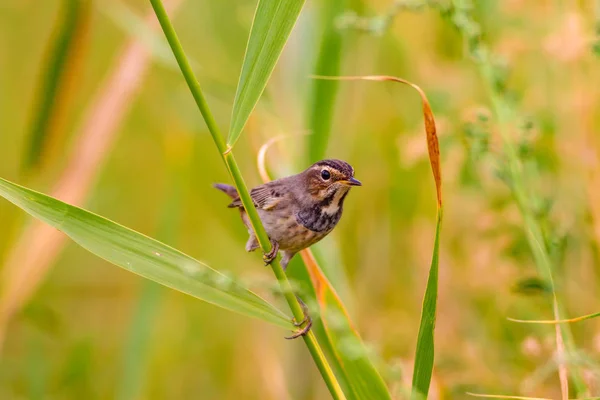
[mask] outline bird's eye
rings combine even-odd
[[[323,180],[329,180],[331,176],[329,171],[328,170],[324,170],[321,172],[321,176]]]

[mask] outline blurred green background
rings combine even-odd
[[[505,159],[493,105],[494,95],[508,105],[512,123],[509,132],[521,159],[535,217],[540,222],[554,266],[557,290],[569,317],[599,311],[600,173],[600,4],[592,1],[475,1],[468,24],[436,2],[405,1],[313,0],[306,5],[263,96],[235,149],[238,162],[250,187],[261,183],[256,164],[257,149],[272,136],[290,135],[269,150],[269,166],[276,177],[298,172],[320,158],[341,158],[352,164],[364,186],[351,192],[342,221],[332,235],[314,246],[364,338],[375,354],[385,379],[392,388],[409,380],[435,228],[435,191],[427,157],[419,97],[407,87],[387,83],[314,81],[309,75],[395,75],[419,84],[427,93],[436,117],[441,144],[445,207],[441,252],[436,361],[432,392],[434,398],[464,398],[467,391],[559,398],[554,326],[515,324],[505,318],[552,319],[551,299],[537,273],[526,239],[526,230],[503,169]],[[258,256],[244,252],[246,233],[237,213],[225,208],[228,198],[211,188],[212,182],[227,182],[229,178],[146,1],[4,0],[0,5],[0,176],[85,208],[173,246],[219,270],[231,272],[266,294],[273,278]],[[53,229],[32,238],[35,223],[7,201],[0,201],[0,252],[2,287],[0,398],[162,399],[166,398],[245,399],[322,399],[329,395],[302,343],[284,341],[280,330],[158,286],[111,265],[71,243],[44,244]],[[256,1],[168,1],[176,28],[218,122],[226,131]],[[591,396],[600,394],[600,321],[592,320],[571,326],[577,349],[566,365],[579,371]],[[472,49],[475,35],[492,53],[493,79],[487,79]],[[305,268],[296,259],[288,270]]]

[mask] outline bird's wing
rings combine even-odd
[[[251,190],[251,196],[256,207],[265,210],[271,210],[283,199],[285,192],[279,182],[273,181],[255,188]],[[241,201],[238,196],[228,207],[243,207]]]

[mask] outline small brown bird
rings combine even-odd
[[[277,255],[278,250],[282,251],[281,265],[285,269],[291,259],[295,254],[319,241],[332,231],[341,218],[344,200],[352,186],[361,186],[360,182],[354,178],[354,169],[344,161],[330,159],[317,162],[301,173],[266,183],[251,190],[251,195],[260,217],[273,246],[271,251],[264,256],[265,262],[270,263]],[[215,184],[214,186],[229,195],[234,200],[228,207],[240,209],[243,222],[248,229],[250,236],[246,246],[246,251],[252,251],[260,247],[235,187],[224,184]]]

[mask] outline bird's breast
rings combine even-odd
[[[325,209],[319,204],[314,205],[314,206],[302,208],[296,215],[296,221],[303,226],[312,231],[321,233],[330,231],[334,228],[341,218],[342,210],[341,206],[334,209],[330,208]]]

